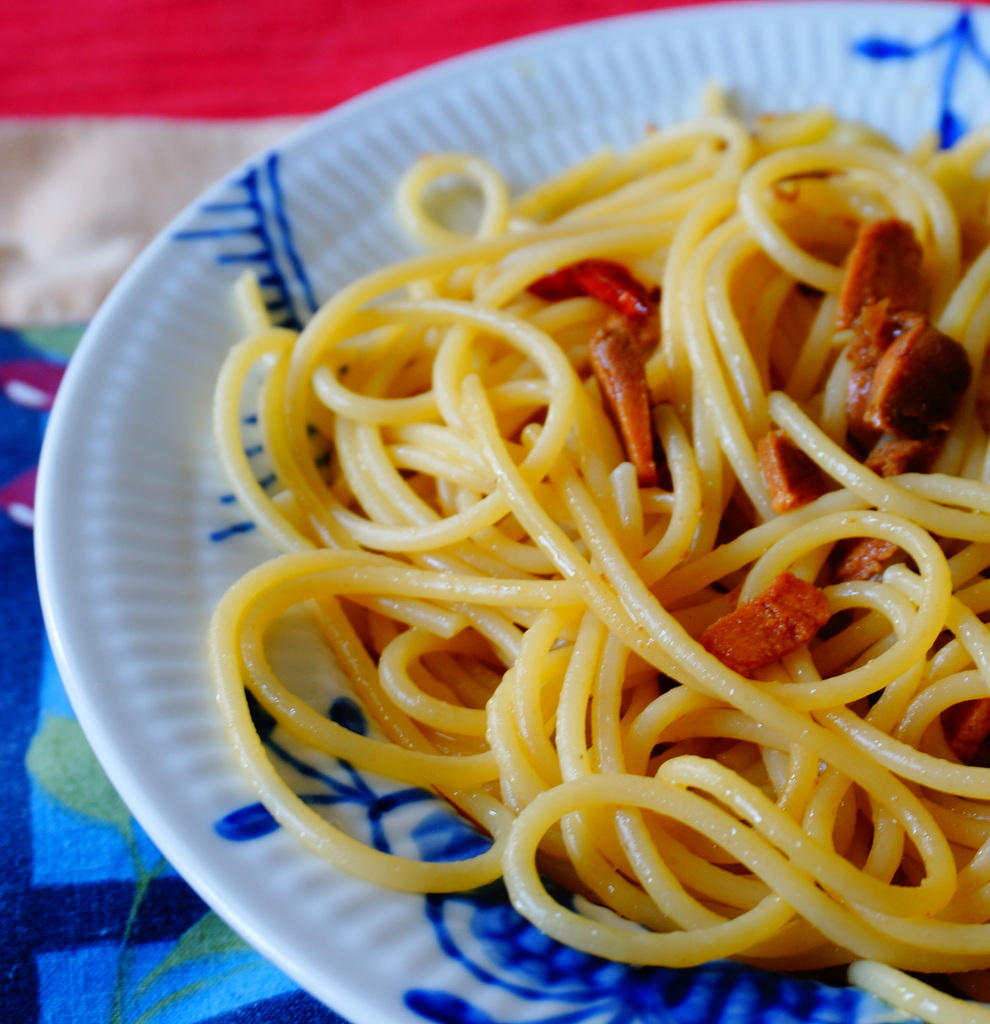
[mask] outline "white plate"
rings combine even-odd
[[[63,677],[86,734],[125,801],[171,862],[223,917],[309,991],[358,1024],[459,1020],[544,1022],[564,1012],[574,1021],[657,1021],[666,1006],[671,1021],[894,1020],[872,1000],[721,964],[695,972],[647,972],[599,964],[535,941],[495,898],[431,900],[382,891],[333,872],[279,830],[243,843],[220,837],[215,824],[254,800],[226,748],[206,673],[202,648],[208,614],[229,581],[269,553],[254,532],[236,532],[239,516],[213,459],[208,427],[212,385],[223,355],[239,334],[229,287],[246,263],[261,268],[299,319],[337,286],[407,251],[389,212],[391,192],[403,169],[422,151],[455,148],[479,152],[501,167],[515,187],[535,181],[606,142],[628,145],[648,126],[695,113],[700,90],[711,80],[727,85],[744,113],[827,104],[910,145],[931,128],[975,125],[990,101],[990,65],[975,41],[981,32],[990,41],[990,15],[945,4],[775,4],[698,7],[587,24],[493,48],[414,75],[333,111],[222,181],[174,222],[137,262],[96,317],[69,369],[47,432],[37,503],[38,567],[45,613]]]

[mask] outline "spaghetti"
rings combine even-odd
[[[242,577],[219,603],[209,636],[212,663],[228,733],[258,796],[282,824],[333,864],[375,883],[413,891],[458,891],[503,877],[516,909],[553,937],[587,952],[634,963],[687,966],[727,955],[774,969],[807,970],[857,961],[855,980],[884,992],[890,969],[972,975],[990,966],[990,772],[982,749],[990,726],[990,439],[984,367],[990,330],[990,131],[975,132],[950,151],[901,152],[871,131],[818,110],[744,124],[719,110],[649,134],[628,153],[601,152],[515,199],[498,173],[480,158],[451,154],[421,158],[398,187],[399,218],[424,251],[342,288],[299,333],[270,325],[253,282],[238,286],[250,333],[228,356],[216,389],[215,436],[232,488],[282,554]],[[445,797],[492,840],[482,854],[432,864],[370,849],[298,799],[270,761],[250,719],[245,687],[296,742]],[[265,647],[273,623],[306,604],[347,683],[377,724],[377,736],[357,735],[315,710],[280,679]],[[278,486],[265,491],[252,475],[239,429],[246,401],[257,413]],[[469,233],[432,212],[451,179],[475,189],[481,211]],[[564,882],[581,900],[565,908],[544,887],[545,876]]]

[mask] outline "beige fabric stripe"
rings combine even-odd
[[[274,142],[300,122],[295,118],[218,122],[135,119],[74,119],[0,120],[0,322],[12,325],[48,325],[88,321],[121,273],[154,235],[204,188],[256,152]]]

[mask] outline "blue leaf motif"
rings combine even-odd
[[[333,701],[329,713],[329,718],[337,724],[358,735],[367,735],[367,723],[364,713],[355,700],[345,697],[339,697]]]
[[[233,841],[245,841],[262,837],[278,829],[278,823],[268,810],[260,803],[254,803],[240,808],[228,814],[215,824],[215,831],[223,838]]]
[[[209,539],[214,542],[218,542],[226,540],[236,535],[251,532],[257,527],[253,522],[243,521],[210,532]]]
[[[950,109],[945,109],[940,117],[939,130],[940,144],[942,148],[950,148],[965,134],[966,126]]]
[[[897,41],[876,37],[858,41],[854,46],[854,51],[859,55],[877,60],[909,58],[917,54],[916,48]]]
[[[936,121],[940,145],[944,148],[951,146],[966,132],[967,126],[952,108],[965,64],[976,64],[990,78],[990,56],[980,43],[971,11],[964,6],[947,28],[920,42],[910,42],[882,37],[871,36],[852,43],[852,50],[855,55],[875,61],[902,60],[939,56],[944,59],[936,81],[939,106]]]
[[[317,308],[318,302],[304,262],[297,248],[281,179],[281,154],[274,150],[241,175],[226,183],[222,198],[203,203],[198,209],[195,224],[171,236],[178,242],[205,243],[218,264],[254,270],[268,309],[276,323],[299,328]]]
[[[431,862],[443,862],[467,858],[478,855],[490,846],[490,842],[470,826],[444,808],[430,814],[412,830],[412,835],[423,859]]]
[[[405,1000],[409,1008],[427,1020],[440,1024],[498,1024],[491,1017],[460,998],[444,992],[414,989],[407,992]]]

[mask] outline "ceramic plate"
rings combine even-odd
[[[510,911],[500,890],[441,898],[396,894],[341,876],[301,848],[258,809],[226,746],[204,664],[204,632],[211,609],[230,580],[271,553],[228,494],[212,453],[208,427],[211,392],[219,364],[240,332],[229,290],[245,266],[257,270],[279,319],[300,323],[340,285],[409,251],[392,218],[391,193],[403,169],[422,151],[455,149],[479,152],[501,168],[514,188],[523,188],[606,143],[628,146],[648,127],[692,115],[706,82],[721,82],[743,114],[825,105],[875,126],[906,146],[934,129],[945,143],[984,116],[990,102],[990,14],[946,4],[777,3],[686,8],[581,25],[482,51],[407,78],[330,112],[221,181],[174,222],[131,269],[93,323],[69,369],[47,432],[37,505],[40,586],[58,663],[87,736],[125,800],[170,861],[224,918],[304,987],[357,1024],[604,1022],[879,1022],[903,1018],[863,994],[720,963],[691,971],[642,970],[579,956],[543,938]],[[423,856],[449,857],[468,837],[436,808],[392,798],[382,780],[360,777],[341,764],[325,764],[306,784],[314,798],[345,813],[382,848],[418,848]],[[271,749],[291,772],[294,757],[275,733]],[[335,711],[358,725],[355,706],[337,701]]]

